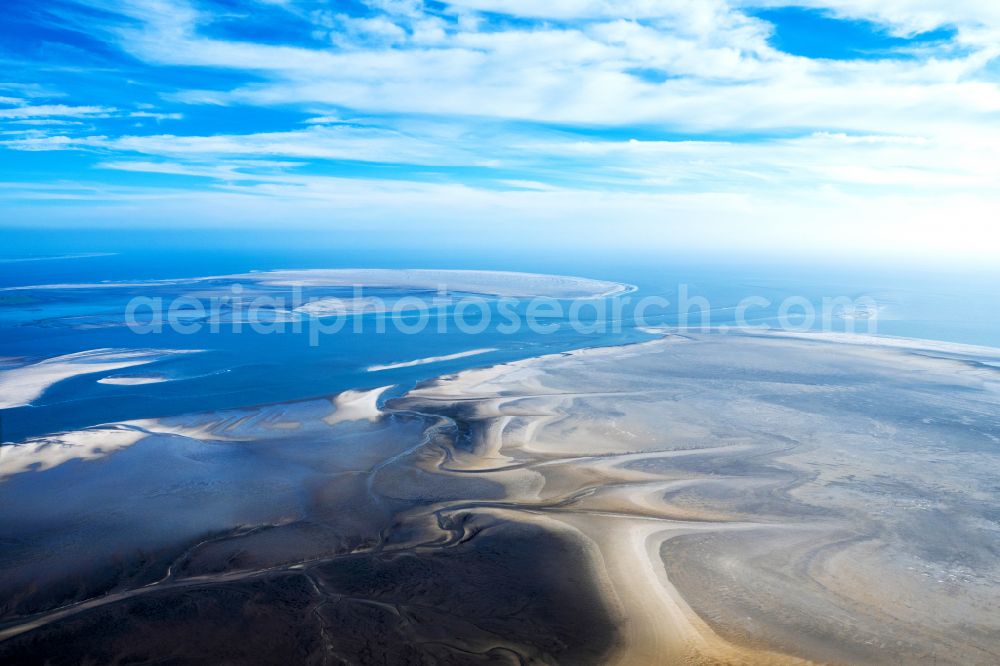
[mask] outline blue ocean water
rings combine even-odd
[[[201,353],[172,356],[129,370],[80,375],[55,383],[29,405],[2,410],[2,441],[19,441],[27,437],[127,419],[148,418],[329,395],[344,390],[394,385],[396,394],[422,380],[458,370],[585,347],[645,340],[656,334],[638,325],[732,327],[737,322],[739,302],[749,297],[756,299],[744,318],[752,325],[777,326],[782,303],[793,303],[788,321],[803,328],[841,330],[860,325],[861,332],[1000,347],[1000,281],[987,274],[956,271],[924,271],[891,267],[861,269],[804,264],[752,264],[720,258],[691,259],[597,253],[564,257],[504,247],[477,253],[424,248],[392,251],[360,248],[251,248],[194,250],[166,245],[113,247],[109,254],[81,254],[70,242],[65,249],[50,245],[43,254],[20,247],[0,260],[0,362],[10,367],[92,349],[198,349]],[[586,310],[580,318],[606,320],[602,326],[572,327],[566,315],[551,317],[545,333],[523,326],[514,333],[501,333],[494,324],[477,333],[465,332],[452,325],[443,331],[433,323],[416,335],[391,326],[379,333],[369,321],[358,331],[351,325],[312,344],[308,329],[266,335],[224,326],[187,335],[172,330],[142,335],[119,324],[123,301],[120,291],[99,286],[87,289],[8,289],[27,286],[181,279],[283,269],[364,267],[506,270],[577,276],[632,284],[639,288],[623,298],[619,315],[606,308],[603,317]],[[810,321],[800,314],[804,302],[821,309],[824,298],[869,299],[877,304],[876,330],[866,329],[872,322],[840,317]],[[97,382],[103,376],[129,373],[162,375],[171,381],[141,385],[111,385]],[[401,363],[480,349],[494,351],[456,359],[371,372],[369,366]],[[636,306],[650,297],[659,298],[638,322]],[[687,300],[687,315],[677,307]],[[707,322],[702,307],[710,308]]]

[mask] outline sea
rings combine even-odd
[[[0,441],[9,442],[106,423],[329,396],[345,390],[392,386],[385,396],[398,395],[422,381],[461,370],[583,348],[643,341],[670,331],[682,334],[693,331],[738,332],[743,329],[848,332],[1000,347],[1000,280],[991,269],[849,262],[840,257],[827,260],[747,260],[731,256],[695,256],[594,249],[584,252],[548,252],[511,247],[476,250],[435,247],[385,249],[325,243],[320,247],[264,247],[252,243],[222,248],[211,242],[182,246],[153,242],[103,248],[94,241],[82,252],[72,245],[10,247],[0,252],[0,373],[67,355],[96,350],[194,350],[198,353],[171,353],[139,367],[79,374],[51,384],[29,403],[0,410]],[[233,279],[191,283],[190,279],[273,271],[333,268],[438,269],[508,271],[580,277],[632,285],[631,291],[572,310],[569,300],[534,312],[534,325],[500,327],[499,299],[485,299],[485,310],[467,307],[465,326],[458,326],[453,303],[431,314],[421,330],[416,312],[404,313],[379,330],[374,312],[351,313],[341,330],[319,334],[306,323],[261,333],[231,317],[215,329],[140,331],[121,322],[124,311],[135,297],[208,297],[210,289],[232,289]],[[403,298],[430,299],[432,293],[385,288],[366,292],[397,302]],[[163,381],[136,385],[100,382],[103,377],[151,375]],[[518,302],[514,309],[525,322],[531,303]],[[305,298],[344,292],[313,290]]]

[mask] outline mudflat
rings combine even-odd
[[[119,443],[105,450],[92,445],[92,429],[29,442],[0,486],[0,500],[18,509],[1,517],[0,659],[9,664],[170,660],[182,663],[616,663],[996,663],[1000,658],[1000,530],[997,481],[1000,470],[1000,373],[991,350],[790,337],[706,334],[548,356],[441,377],[385,402],[382,389],[348,392],[335,398],[103,426]]]

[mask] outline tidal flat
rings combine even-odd
[[[992,664],[1000,661],[1000,360],[994,350],[801,336],[700,334],[552,355],[444,376],[386,400],[385,388],[345,392],[331,398],[115,424],[39,438],[0,448],[0,629],[0,663],[459,663],[778,664],[819,663]]]

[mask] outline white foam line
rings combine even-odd
[[[393,369],[405,368],[441,362],[463,358],[487,353],[497,351],[497,348],[480,348],[456,353],[452,354],[418,359],[409,361],[383,365],[374,365],[367,368],[367,372],[375,372]]]

